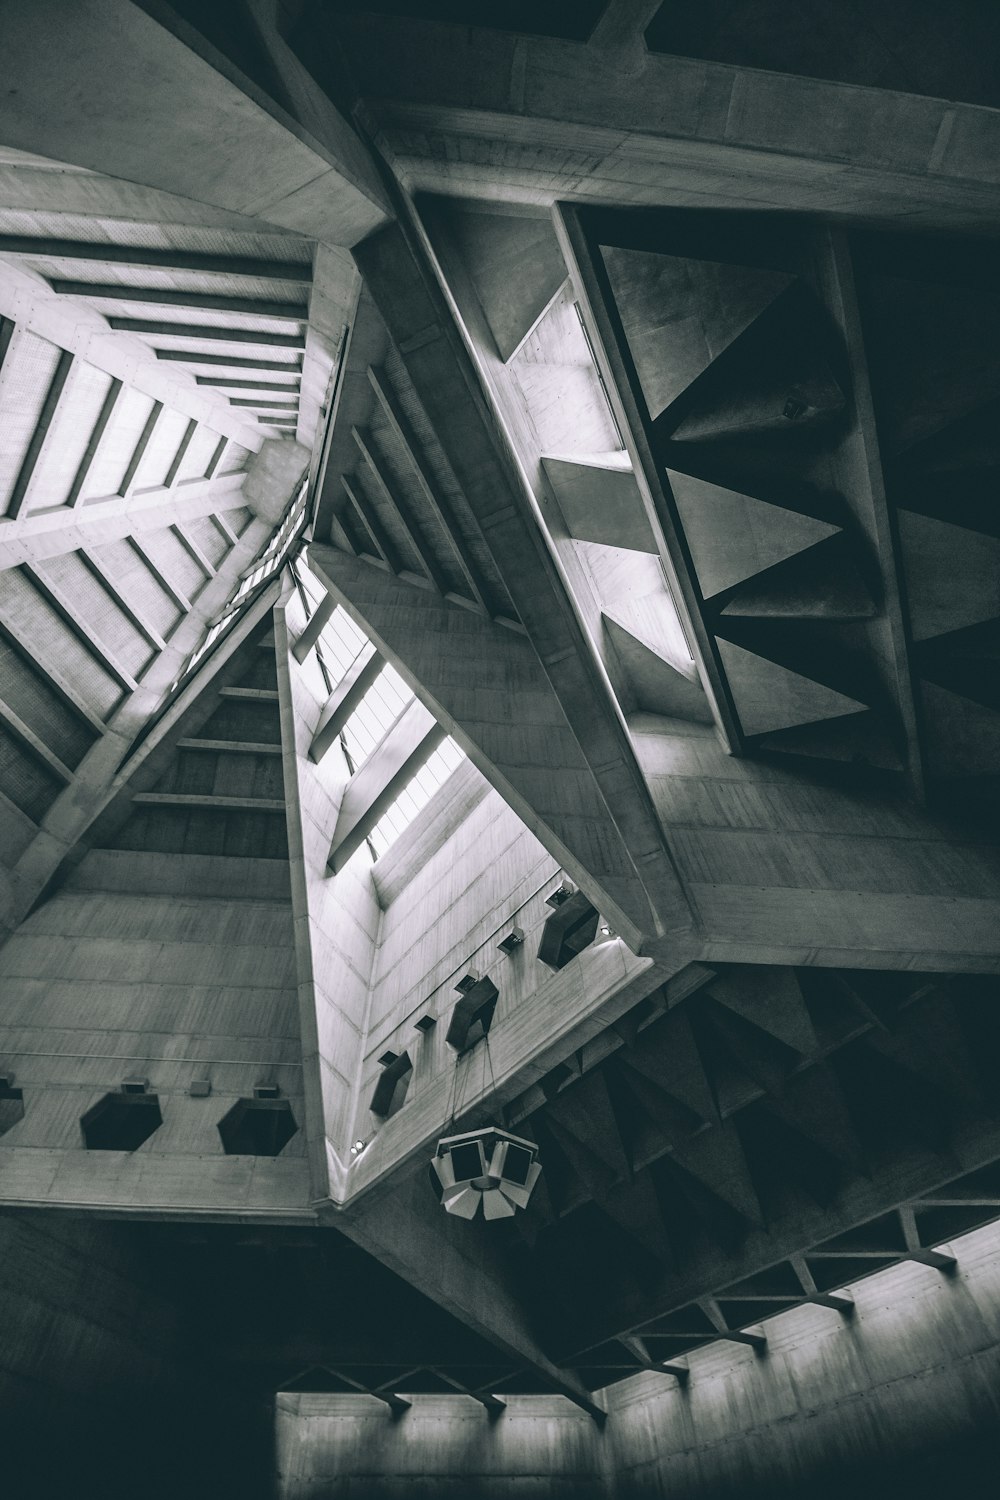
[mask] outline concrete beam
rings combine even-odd
[[[329,865],[332,871],[339,871],[353,855],[417,770],[422,766],[445,737],[447,733],[419,701],[414,700],[390,729],[384,739],[350,782],[342,800],[330,850]]]
[[[558,862],[583,887],[633,949],[639,951],[649,930],[648,900],[628,846],[613,824],[602,793],[533,648],[521,635],[397,578],[363,560],[312,544],[310,564],[380,651]]]
[[[55,294],[45,281],[9,262],[0,262],[0,316],[62,348],[134,389],[256,451],[262,440],[254,427],[221,398],[199,389],[191,375],[159,364],[151,347],[137,339],[122,338],[111,333],[112,324],[91,306]]]
[[[168,6],[151,0],[143,7],[123,0],[89,0],[69,8],[59,0],[18,0],[4,9],[5,65],[20,87],[5,94],[0,109],[0,136],[8,145],[267,221],[333,244],[353,244],[388,217],[377,175],[355,134],[298,64],[299,95],[313,106],[308,129],[249,80]],[[275,53],[282,45],[273,27]]]
[[[490,406],[449,305],[416,238],[392,226],[371,237],[354,254],[370,292],[397,347],[532,644],[533,652],[604,802],[621,860],[634,872],[627,925],[633,936],[686,929],[692,920],[624,728],[606,682],[601,678],[569,596],[540,532],[534,500],[502,421]]]
[[[333,693],[323,712],[310,746],[309,756],[317,765],[339,737],[347,721],[383,669],[385,662],[373,646],[367,645],[362,650]],[[293,653],[300,662],[305,658],[296,654],[301,637]]]
[[[591,1396],[569,1370],[559,1368],[543,1353],[532,1331],[530,1294],[513,1280],[508,1268],[486,1234],[476,1234],[472,1225],[457,1224],[440,1210],[421,1175],[403,1184],[390,1197],[368,1198],[348,1211],[320,1210],[320,1217],[516,1362],[530,1365],[551,1387],[602,1423],[606,1414],[596,1398]]]
[[[189,483],[145,489],[131,495],[109,495],[77,508],[64,507],[59,510],[33,511],[0,527],[0,570],[89,547],[148,531],[162,531],[163,526],[181,523],[222,510],[241,510],[247,502],[243,492],[246,474],[239,472],[212,478],[196,478]]]
[[[288,281],[309,284],[313,278],[309,261],[272,261],[237,255],[200,253],[177,250],[114,244],[97,241],[75,241],[46,236],[0,235],[0,255],[123,265],[140,268],[178,270],[266,280]]]
[[[11,920],[20,922],[66,859],[71,858],[93,822],[126,787],[136,767],[161,745],[209,681],[273,605],[278,586],[275,581],[266,588],[212,656],[201,663],[192,678],[142,741],[141,748],[132,754],[136,737],[157,711],[193,649],[200,643],[206,628],[224,606],[241,571],[257,552],[263,538],[261,526],[250,525],[172,634],[166,648],[154,657],[139,683],[105,723],[95,722],[102,735],[75,769],[73,779],[48,810],[35,837],[19,857],[11,875]],[[62,689],[76,701],[70,682]],[[224,477],[240,480],[242,475]]]
[[[993,231],[1000,199],[994,110],[945,100],[647,52],[637,47],[611,47],[366,14],[328,15],[316,23],[346,48],[362,100],[365,123],[408,188],[551,205],[560,201],[801,211],[883,223],[904,213],[912,226]],[[609,17],[607,41],[622,39]]]

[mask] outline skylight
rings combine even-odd
[[[367,760],[396,720],[413,699],[413,694],[392,667],[387,665],[383,669],[345,726],[343,733],[354,771]]]
[[[264,553],[245,570],[231,598],[213,622],[200,645],[192,654],[177,681],[191,672],[230,625],[234,623],[250,600],[266,582],[278,573],[301,535],[305,516],[306,487],[304,483],[287,510],[285,516]]]
[[[415,695],[392,666],[386,662],[345,725],[340,738],[352,776],[374,755],[394,724],[414,700]],[[465,758],[463,751],[449,737],[439,744],[415,772],[373,828],[367,840],[373,858],[380,858],[405,830]],[[317,658],[329,692],[333,693],[371,642],[339,604],[323,629],[317,644]],[[320,607],[324,597],[323,587],[301,557],[292,565],[310,614]]]
[[[403,832],[465,758],[464,753],[449,737],[441,743],[372,830],[369,841],[377,858],[381,857]]]

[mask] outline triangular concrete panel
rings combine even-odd
[[[688,1017],[682,1008],[677,1008],[640,1035],[634,1047],[621,1054],[621,1061],[676,1099],[705,1121],[718,1119],[714,1095]]]
[[[678,671],[628,629],[625,621],[631,622],[631,616],[626,614],[624,619],[605,612],[604,621],[615,650],[631,684],[637,710],[707,724],[713,723],[713,715],[700,681],[693,681]]]
[[[685,474],[670,470],[668,476],[704,597],[711,598],[838,533],[839,528],[827,522]]]
[[[748,735],[758,735],[865,711],[869,706],[720,637],[717,643],[744,732]]]
[[[815,296],[801,283],[795,283],[769,305],[664,412],[657,425],[660,433],[681,442],[706,443],[758,435],[773,436],[784,442],[841,415],[847,402],[827,358],[828,335],[823,311]]]
[[[852,544],[842,532],[787,559],[740,586],[722,611],[724,615],[752,618],[809,618],[855,620],[872,618],[877,612],[875,602],[851,554]]]
[[[756,1226],[763,1226],[763,1215],[739,1136],[731,1121],[726,1121],[692,1137],[682,1145],[674,1148],[671,1159],[738,1214]]]
[[[1000,539],[941,520],[901,509],[898,513],[899,534],[907,580],[907,591],[914,640],[928,639],[1000,616]]]
[[[794,279],[786,273],[614,247],[600,247],[627,340],[651,418],[656,418]]]
[[[567,270],[548,216],[536,218],[460,211],[451,216],[450,229],[456,239],[503,360],[508,360],[568,277]]]
[[[627,455],[608,454],[576,458],[545,456],[542,461],[570,534],[580,540],[655,554],[657,547]]]
[[[818,1050],[818,1043],[800,987],[792,968],[761,965],[741,968],[737,975],[722,969],[708,986],[708,991],[716,1001],[805,1056],[812,1056]]]
[[[672,1262],[673,1257],[654,1183],[648,1173],[642,1172],[631,1183],[616,1187],[602,1200],[601,1207],[618,1226],[628,1234],[659,1262]]]
[[[947,690],[923,679],[920,683],[920,696],[923,704],[928,763],[933,770],[942,775],[980,775],[994,772],[1000,763],[1000,712]]]
[[[904,758],[882,719],[873,710],[866,713],[853,713],[842,718],[780,731],[765,737],[759,742],[759,748],[771,752],[873,767],[884,770],[896,771],[904,769]]]
[[[596,1200],[601,1200],[620,1177],[590,1145],[585,1145],[574,1132],[569,1130],[547,1112],[546,1125],[552,1138],[569,1163],[573,1172],[586,1193]]]
[[[787,1127],[805,1137],[851,1167],[860,1169],[863,1158],[862,1149],[836,1077],[826,1065],[820,1064],[792,1077],[781,1092],[768,1097],[765,1108]]]

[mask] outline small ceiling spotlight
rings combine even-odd
[[[350,1148],[351,1155],[356,1157],[362,1153],[366,1148],[367,1142],[361,1139],[357,1139],[352,1144]]]
[[[518,1208],[526,1208],[541,1171],[537,1145],[494,1126],[443,1138],[431,1163],[432,1176],[446,1212],[471,1221],[482,1205],[484,1218],[488,1220],[512,1217]]]

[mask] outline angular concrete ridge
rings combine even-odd
[[[455,216],[455,232],[502,359],[509,362],[564,285],[567,272],[547,214],[529,218],[466,211]]]
[[[571,535],[580,540],[655,554],[658,550],[627,453],[605,455],[543,456],[542,462]]]
[[[1000,538],[947,521],[899,508],[900,545],[911,582],[910,613],[914,639],[921,642],[1000,617]]]
[[[864,712],[869,706],[720,637],[718,645],[745,732],[749,735],[757,735],[827,719],[835,719],[849,712]]]
[[[602,245],[601,252],[651,419],[655,420],[795,279],[787,273],[695,260],[648,251]]]
[[[704,597],[710,599],[837,534],[840,528],[828,522],[756,496],[745,494],[668,468],[667,477],[679,511]]]

